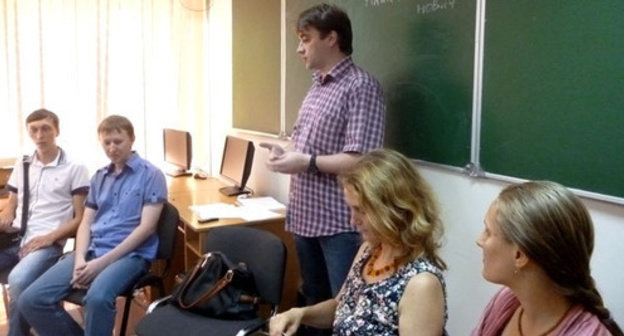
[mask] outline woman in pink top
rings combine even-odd
[[[483,249],[483,277],[487,280],[504,286],[489,303],[479,324],[472,334],[488,336],[497,335],[624,335],[605,307],[591,275],[589,266],[594,240],[593,224],[587,210],[578,197],[564,187],[553,182],[541,181],[512,185],[504,189],[490,207],[485,218],[485,229],[478,239],[476,244]]]

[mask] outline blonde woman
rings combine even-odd
[[[477,328],[473,331],[473,335],[622,335],[622,331],[609,315],[590,273],[590,262],[594,241],[592,221],[587,210],[578,197],[564,187],[553,182],[540,181],[513,185],[504,189],[490,207],[485,218],[485,229],[476,242],[483,252],[483,277],[487,280],[504,286],[489,303]]]
[[[337,297],[312,306],[291,309],[274,317],[270,324],[270,335],[293,335],[301,324],[322,328],[333,328],[333,335],[443,335],[447,316],[443,272],[445,265],[438,254],[439,241],[442,231],[442,225],[433,193],[409,160],[399,153],[391,150],[376,150],[367,154],[350,170],[340,176],[345,199],[351,210],[351,223],[358,229],[363,241],[346,280]]]

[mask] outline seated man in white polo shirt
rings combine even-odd
[[[23,159],[30,162],[28,171],[29,181],[29,196],[26,220],[26,230],[21,240],[11,246],[0,246],[0,271],[11,269],[8,279],[10,296],[9,335],[29,335],[30,326],[16,308],[17,299],[24,289],[56,262],[61,254],[66,237],[74,236],[83,214],[85,198],[89,187],[89,179],[86,166],[71,161],[63,150],[56,145],[56,139],[59,134],[59,119],[52,111],[41,109],[30,114],[26,120],[26,126],[30,137],[36,146],[36,150],[33,156],[18,159],[7,184],[10,192],[8,204],[0,214],[0,231],[20,230],[22,223],[22,210],[24,203],[24,170]]]

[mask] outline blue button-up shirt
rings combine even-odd
[[[94,253],[96,257],[100,257],[111,250],[129,236],[133,230],[137,228],[140,222],[143,206],[147,204],[164,203],[167,198],[167,191],[165,178],[161,171],[149,162],[143,159],[137,153],[132,153],[121,173],[115,174],[112,164],[98,170],[91,180],[90,189],[85,206],[95,210],[95,214],[91,228],[91,238],[89,252]],[[158,244],[158,238],[155,233],[130,254],[138,255],[148,260],[154,259]]]

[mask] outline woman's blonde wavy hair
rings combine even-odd
[[[438,254],[441,239],[443,232],[443,225],[440,218],[437,201],[430,187],[420,175],[413,164],[403,155],[396,151],[388,149],[378,149],[364,155],[353,168],[339,176],[339,180],[342,186],[352,188],[364,212],[368,217],[373,232],[379,241],[390,245],[400,250],[403,254],[395,261],[402,263],[413,259],[422,253],[441,269],[446,269],[446,265]]]

